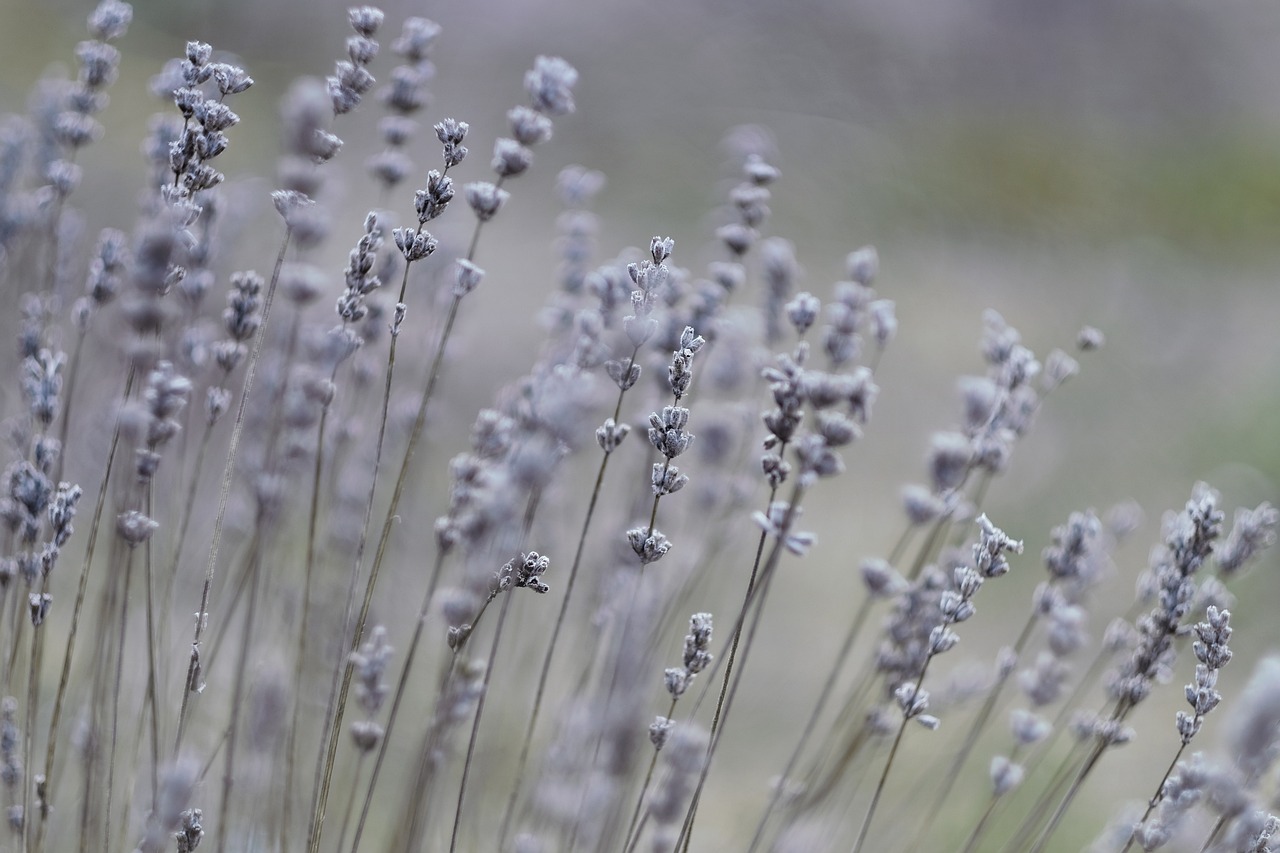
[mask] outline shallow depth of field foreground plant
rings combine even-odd
[[[518,228],[504,209],[539,153],[592,117],[573,118],[579,73],[566,59],[539,56],[512,92],[505,137],[477,140],[465,116],[428,110],[439,27],[422,17],[393,22],[373,7],[353,8],[330,75],[293,81],[279,107],[280,156],[254,176],[272,188],[224,195],[221,153],[236,142],[239,102],[254,95],[254,73],[196,39],[153,77],[158,112],[141,143],[150,179],[88,231],[76,200],[96,187],[78,155],[97,141],[133,13],[125,2],[101,0],[68,78],[41,82],[26,112],[0,124],[0,276],[21,317],[5,376],[6,464],[0,499],[0,776],[4,851],[691,851],[1059,850],[1095,836],[1097,850],[1272,851],[1275,761],[1280,754],[1280,659],[1233,656],[1233,587],[1274,541],[1278,512],[1268,504],[1238,510],[1206,483],[1188,484],[1140,571],[1123,543],[1141,524],[1137,506],[1067,510],[1038,555],[986,503],[1079,363],[1063,349],[1037,355],[993,307],[976,330],[978,372],[960,377],[957,419],[932,434],[921,481],[883,499],[901,504],[899,528],[869,543],[831,594],[847,604],[843,620],[784,638],[769,630],[770,596],[823,547],[804,522],[810,506],[840,505],[863,432],[876,429],[877,367],[895,354],[896,306],[877,292],[877,252],[850,246],[842,282],[802,293],[799,264],[768,204],[782,173],[751,133],[730,137],[737,175],[713,235],[718,260],[697,271],[680,265],[687,239],[643,235],[642,249],[598,246],[592,203],[606,177],[577,166],[558,174],[557,268],[502,282],[484,270]],[[757,656],[786,644],[807,708],[757,751],[736,734]],[[546,285],[542,344],[511,353],[473,292]],[[1108,816],[1077,802],[1136,737],[1163,744],[1143,786]],[[976,679],[954,677],[971,627],[1007,643]],[[376,186],[378,209],[358,212],[328,204],[335,178]],[[1132,725],[1148,696],[1184,692],[1185,705],[1161,727]],[[1100,585],[1119,571],[1137,579],[1133,603],[1101,601]],[[256,258],[230,237],[249,223],[275,240],[274,252]],[[473,360],[499,361],[512,376],[503,387],[476,388]],[[1255,670],[1244,692],[1220,695],[1218,675],[1225,666]],[[353,163],[342,137],[376,135],[380,153]],[[733,790],[735,835],[707,816]],[[1086,326],[1072,345],[1086,362],[1104,334]],[[807,651],[814,637],[839,638],[834,657]],[[1005,585],[1031,593],[1015,610]]]

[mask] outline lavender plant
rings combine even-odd
[[[1041,580],[1030,580],[1031,511],[1014,509],[1020,448],[1082,365],[1060,348],[1040,357],[995,308],[983,313],[977,373],[958,378],[959,416],[929,438],[923,482],[901,490],[901,533],[827,544],[863,515],[859,478],[878,396],[911,396],[893,374],[894,342],[915,332],[873,247],[854,248],[832,287],[804,289],[801,253],[769,206],[788,188],[778,155],[751,133],[733,136],[727,203],[704,233],[678,234],[682,258],[713,257],[701,274],[677,265],[675,236],[655,236],[597,258],[607,232],[591,207],[605,174],[577,165],[560,170],[552,259],[521,257],[521,281],[506,281],[509,256],[550,217],[536,185],[516,210],[511,183],[594,118],[574,115],[580,73],[565,58],[536,56],[486,164],[467,155],[485,115],[435,114],[429,82],[459,71],[442,27],[420,16],[395,22],[370,5],[349,9],[344,54],[325,79],[278,80],[281,150],[274,170],[239,175],[223,156],[258,90],[241,60],[194,39],[152,81],[165,106],[142,142],[146,177],[134,211],[119,203],[90,240],[75,239],[79,200],[102,190],[81,154],[112,127],[106,93],[128,53],[131,7],[104,0],[91,13],[72,82],[41,84],[28,112],[0,123],[0,273],[17,307],[4,405],[6,461],[0,499],[0,848],[28,853],[65,850],[453,850],[1062,850],[1068,817],[1098,836],[1097,850],[1272,851],[1280,711],[1275,658],[1258,658],[1243,578],[1275,542],[1280,513],[1269,503],[1237,510],[1228,530],[1222,496],[1203,483],[1165,525],[1131,604],[1109,594],[1133,561],[1122,546],[1141,526],[1129,504],[1107,513],[1049,504]],[[1105,793],[1136,804],[1111,816],[1083,810],[1114,750],[1141,738],[1166,748],[1137,789]],[[823,578],[840,620],[793,619],[775,602],[824,560],[844,570]],[[497,290],[548,284],[538,345],[524,321],[510,348],[503,300],[472,297],[482,283]],[[1005,643],[979,678],[958,682],[969,634]],[[1185,683],[1171,732],[1148,722],[1172,681]],[[273,256],[228,233],[245,222],[278,240]],[[1081,359],[1103,348],[1103,332],[1086,326],[1074,341]],[[989,579],[1031,595],[1028,609],[995,591],[976,598]],[[439,160],[418,164],[425,121]],[[1241,691],[1229,679],[1243,668],[1257,673]],[[928,803],[907,830],[898,816]]]

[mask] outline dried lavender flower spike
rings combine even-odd
[[[509,198],[510,194],[506,191],[489,182],[473,182],[466,185],[464,192],[468,204],[481,222],[487,222],[494,217]]]
[[[524,85],[530,99],[530,105],[538,112],[548,116],[554,117],[572,113],[575,108],[572,90],[578,79],[578,71],[562,58],[540,56],[535,59],[534,68],[525,74]]]
[[[1280,520],[1280,511],[1265,501],[1252,510],[1241,508],[1236,510],[1231,531],[1226,540],[1214,553],[1220,574],[1225,581],[1238,575],[1259,553],[1275,544],[1277,536],[1276,527]]]

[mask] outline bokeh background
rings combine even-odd
[[[803,0],[480,0],[427,3],[385,2],[390,35],[405,15],[426,15],[442,24],[430,121],[449,115],[472,123],[473,152],[483,158],[535,55],[562,54],[582,72],[575,115],[557,123],[555,142],[543,148],[483,250],[485,335],[511,345],[470,348],[466,423],[497,387],[528,367],[522,353],[543,335],[531,318],[554,286],[554,175],[569,162],[602,170],[609,180],[597,203],[601,259],[659,233],[677,238],[677,262],[696,270],[716,255],[711,236],[729,181],[722,138],[735,125],[767,127],[783,177],[775,186],[768,232],[794,240],[808,289],[825,298],[851,249],[874,243],[883,261],[878,291],[897,302],[902,332],[879,370],[882,393],[866,439],[854,452],[838,499],[815,499],[805,520],[821,537],[813,557],[789,567],[765,622],[770,638],[753,665],[736,751],[725,755],[706,823],[732,845],[735,808],[760,802],[764,778],[727,786],[737,767],[779,766],[813,694],[795,664],[798,641],[825,662],[857,595],[856,560],[888,550],[898,529],[897,492],[920,477],[928,435],[957,420],[956,375],[980,370],[977,342],[983,309],[998,309],[1039,353],[1070,344],[1086,322],[1106,332],[1106,349],[1082,358],[1082,374],[1057,394],[989,497],[990,516],[1028,545],[1002,593],[993,590],[963,634],[963,652],[984,662],[1022,621],[1050,527],[1075,510],[1135,499],[1148,511],[1105,598],[1122,610],[1166,508],[1181,508],[1197,479],[1214,484],[1230,507],[1280,498],[1280,51],[1280,6],[1258,0],[1072,0],[913,0],[897,3]],[[277,145],[276,106],[292,77],[327,74],[345,36],[345,4],[312,0],[138,0],[102,142],[87,150],[85,190],[75,196],[91,234],[108,224],[129,230],[144,164],[136,152],[149,113],[165,107],[145,94],[147,79],[194,37],[239,56],[258,84],[234,104],[244,120],[222,162],[230,191],[268,222],[270,178]],[[0,112],[19,111],[38,76],[70,67],[89,4],[63,0],[0,0]],[[1097,811],[1060,849],[1082,845],[1117,801],[1147,797],[1175,744],[1172,709],[1182,690],[1175,683],[1136,719],[1140,741],[1112,756],[1078,808]],[[1222,679],[1228,702],[1258,658],[1280,645],[1278,561],[1272,557],[1237,590],[1237,657]],[[348,170],[337,188],[352,237],[374,199],[355,164],[374,148],[373,109],[365,133],[346,128]],[[242,265],[268,265],[274,232],[245,221]],[[928,734],[913,732],[911,758],[922,765],[932,760]],[[340,271],[347,241],[334,240],[333,270]]]

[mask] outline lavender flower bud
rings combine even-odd
[[[493,184],[488,182],[473,182],[466,185],[465,190],[465,196],[468,203],[477,217],[482,222],[487,222],[494,217],[509,198],[509,193]]]

